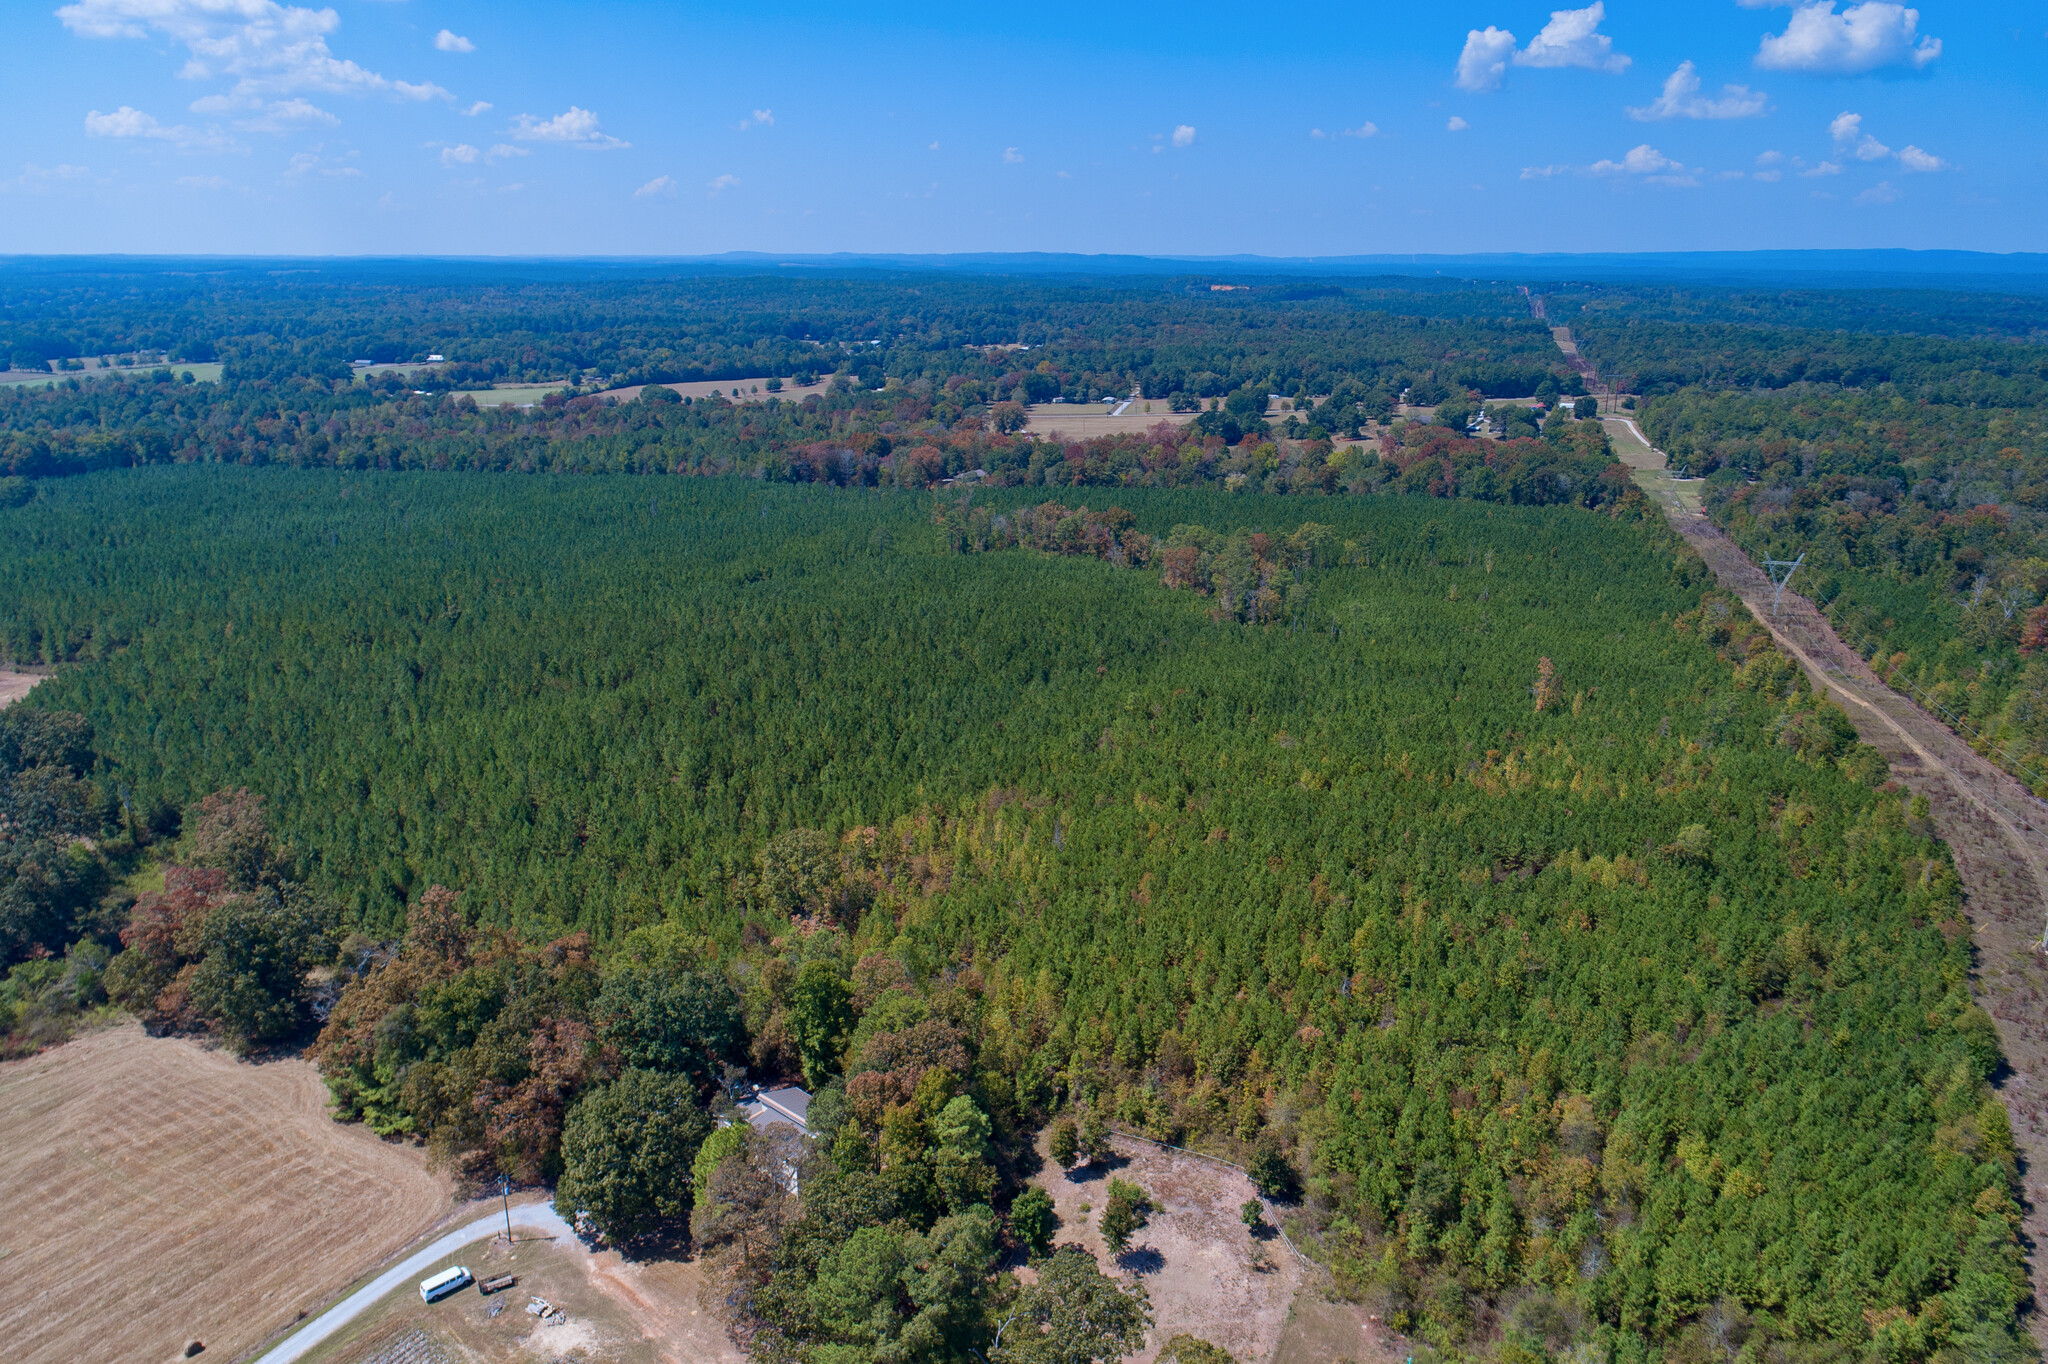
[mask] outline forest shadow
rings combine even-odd
[[[687,1222],[680,1221],[659,1226],[628,1239],[609,1243],[625,1260],[633,1262],[688,1261],[693,1257],[694,1245]]]

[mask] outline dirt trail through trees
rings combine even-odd
[[[2028,1322],[2037,1341],[2048,1347],[2048,1234],[2048,993],[2048,964],[2040,945],[2048,919],[2048,807],[1941,724],[1883,682],[1805,597],[1787,589],[1774,617],[1771,585],[1766,575],[1674,486],[1660,454],[1646,444],[1623,451],[1640,485],[1657,498],[1673,528],[1705,559],[1723,587],[1736,593],[1779,642],[1844,707],[1863,741],[1883,753],[1896,780],[1927,799],[1934,828],[1953,851],[1978,952],[1972,991],[1996,1021],[2010,1067],[1997,1086],[2012,1116],[2026,1196],[2025,1231],[2036,1247],[2029,1262],[2038,1306]]]

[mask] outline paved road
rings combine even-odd
[[[405,1285],[459,1249],[496,1233],[503,1229],[506,1217],[499,1211],[442,1236],[384,1272],[305,1325],[260,1357],[256,1364],[292,1364],[394,1290]],[[549,1203],[515,1206],[509,1214],[515,1229],[523,1227],[559,1238],[573,1238],[573,1231]]]

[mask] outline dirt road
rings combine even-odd
[[[1953,851],[1978,952],[1972,987],[1979,1003],[1996,1019],[2010,1069],[1997,1086],[2012,1116],[2027,1198],[2026,1234],[2038,1246],[2048,1245],[2048,1006],[2048,961],[2040,946],[2048,914],[2048,807],[1943,725],[1883,682],[1836,634],[1809,599],[1787,589],[1775,615],[1768,577],[1705,517],[1687,482],[1672,479],[1661,456],[1631,420],[1607,418],[1618,452],[1682,536],[1701,554],[1724,588],[1735,591],[1787,652],[1844,707],[1864,742],[1884,753],[1895,779],[1927,799],[1935,829]],[[2037,1252],[2030,1264],[2037,1300],[2048,1305],[2048,1260]],[[2029,1324],[2037,1341],[2048,1346],[2048,1313],[2036,1310]]]

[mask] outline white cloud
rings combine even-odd
[[[1782,179],[1782,171],[1774,168],[1770,169],[1759,170],[1753,173],[1753,178],[1759,181],[1767,183],[1775,183]]]
[[[472,40],[454,33],[448,29],[444,28],[437,33],[434,43],[436,49],[443,52],[456,53],[473,53],[476,49]]]
[[[1312,139],[1323,139],[1327,136],[1323,130],[1319,128],[1311,128],[1309,135]]]
[[[935,152],[940,150],[940,143],[935,140],[929,144],[928,149]]]
[[[709,197],[717,197],[727,189],[738,186],[740,182],[738,177],[729,173],[719,175],[708,183]]]
[[[33,163],[25,163],[21,175],[12,180],[0,181],[0,190],[33,194],[47,193],[54,184],[79,181],[92,181],[96,179],[87,167],[69,164],[46,168]]]
[[[647,182],[634,191],[633,198],[644,199],[660,196],[672,197],[676,193],[677,183],[671,176],[663,175]]]
[[[1896,202],[1902,197],[1902,193],[1887,181],[1882,181],[1858,194],[1854,201],[1858,205],[1875,205],[1890,204]]]
[[[1917,35],[1918,11],[1890,0],[1862,0],[1835,14],[1836,0],[1813,0],[1797,6],[1783,34],[1764,36],[1754,62],[1762,69],[1828,74],[1858,74],[1889,66],[1923,69],[1941,57],[1942,40]]]
[[[123,104],[116,112],[103,114],[96,110],[88,112],[83,123],[89,136],[124,138],[151,138],[170,139],[190,130],[165,127],[153,116]]]
[[[1799,171],[1802,178],[1812,178],[1833,176],[1841,174],[1843,168],[1839,163],[1824,160],[1813,167]]]
[[[1830,122],[1829,131],[1838,152],[1846,152],[1865,162],[1881,161],[1895,156],[1891,148],[1863,130],[1861,114],[1845,111]],[[1948,165],[1944,160],[1914,145],[1909,145],[1896,152],[1896,158],[1904,169],[1913,172],[1932,172],[1944,169]]]
[[[443,147],[440,153],[441,163],[445,166],[465,165],[474,164],[482,154],[477,147],[466,144]]]
[[[1779,165],[1785,160],[1784,154],[1775,150],[1767,150],[1755,157],[1755,164],[1760,167],[1767,167]]]
[[[1448,120],[1446,125],[1447,131],[1454,132],[1466,130],[1470,125],[1463,117],[1454,115]]]
[[[1620,162],[1604,159],[1589,167],[1590,173],[1597,175],[1614,175],[1619,174],[1642,175],[1684,171],[1684,167],[1647,144],[1641,144],[1626,153]]]
[[[497,143],[490,148],[486,156],[487,161],[498,161],[516,157],[522,157],[530,154],[529,149],[505,143]]]
[[[516,140],[558,143],[599,150],[622,149],[631,144],[601,131],[598,116],[573,104],[567,111],[551,119],[543,120],[523,113],[515,118],[510,134]]]
[[[1195,142],[1197,130],[1194,126],[1184,124],[1176,126],[1171,136],[1172,144],[1178,148],[1185,148],[1190,146]]]
[[[233,125],[238,130],[279,134],[310,127],[338,125],[338,118],[301,97],[266,102],[258,100],[236,101],[231,97],[213,96],[194,101],[191,107],[194,112],[214,112],[238,105],[252,111],[249,117],[236,120]]]
[[[1022,164],[1026,158],[1017,147],[1005,147],[1002,157],[1004,164]]]
[[[1346,137],[1365,139],[1376,136],[1379,131],[1375,123],[1368,121],[1355,128],[1341,130],[1340,135]]]
[[[738,130],[745,131],[754,126],[774,126],[776,121],[772,110],[764,108],[751,111],[749,116],[741,119],[736,126]]]
[[[491,103],[479,100],[460,112],[465,116],[473,117],[489,111],[495,106]]]
[[[1891,148],[1861,130],[1862,115],[1845,111],[1829,122],[1829,132],[1838,151],[1852,151],[1858,160],[1871,161],[1884,159],[1891,154]]]
[[[1459,89],[1477,93],[1497,88],[1504,77],[1508,60],[1514,55],[1517,41],[1512,32],[1489,26],[1485,30],[1470,29],[1456,67],[1455,84]]]
[[[1631,149],[1620,160],[1604,159],[1583,167],[1561,164],[1524,167],[1521,173],[1522,180],[1543,180],[1566,174],[1580,174],[1601,177],[1640,177],[1644,183],[1665,186],[1695,187],[1700,183],[1698,168],[1689,168],[1646,143]]]
[[[1537,68],[1579,68],[1619,73],[1627,69],[1633,59],[1613,51],[1613,39],[1596,31],[1604,18],[1604,3],[1596,1],[1585,9],[1553,11],[1548,24],[1527,46],[1513,57],[1513,65]]]
[[[1498,89],[1509,65],[1534,68],[1577,68],[1620,72],[1629,68],[1632,58],[1614,51],[1612,39],[1596,31],[1604,18],[1604,0],[1599,0],[1585,8],[1552,11],[1548,23],[1527,46],[1517,51],[1514,33],[1494,26],[1469,30],[1458,60],[1454,82],[1459,89],[1477,93]]]
[[[1626,112],[1637,121],[1655,121],[1676,118],[1707,119],[1730,119],[1759,116],[1764,112],[1768,96],[1740,85],[1724,84],[1721,98],[1711,99],[1701,96],[1699,80],[1694,62],[1686,60],[1667,78],[1660,97],[1647,106],[1628,107]]]
[[[164,125],[148,113],[123,105],[111,113],[90,110],[84,118],[84,129],[88,136],[117,139],[135,139],[166,142],[182,150],[207,150],[216,151],[237,149],[233,140],[212,129],[200,130],[184,125]]]
[[[234,94],[245,96],[287,95],[306,90],[356,94],[380,93],[411,100],[453,97],[433,82],[418,84],[389,79],[333,54],[326,41],[341,23],[335,10],[278,4],[275,0],[75,0],[55,11],[61,22],[82,38],[165,38],[184,47],[189,55],[179,76],[196,80],[235,77]]]
[[[177,178],[175,183],[182,187],[217,191],[227,188],[230,182],[222,176],[184,176]]]

